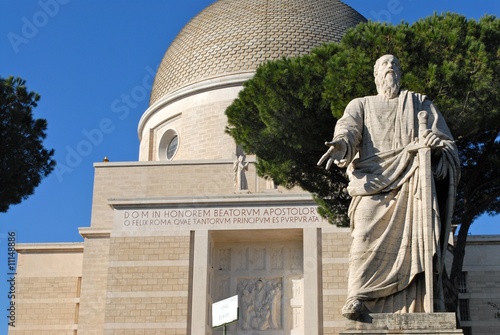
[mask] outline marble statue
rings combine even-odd
[[[248,185],[245,173],[248,169],[249,163],[244,161],[245,157],[243,155],[239,155],[237,160],[235,161],[233,165],[234,177],[234,181],[235,187],[237,191],[243,190],[247,190],[248,189]]]
[[[349,257],[348,296],[341,314],[350,319],[357,319],[364,313],[408,313],[444,311],[444,305],[442,281],[444,256],[447,246],[458,178],[460,173],[457,147],[441,114],[429,99],[424,95],[400,89],[401,70],[399,60],[392,55],[384,55],[377,60],[374,67],[374,74],[378,95],[354,99],[347,106],[343,115],[336,124],[332,141],[324,143],[330,147],[317,163],[321,165],[326,161],[326,169],[330,168],[333,163],[342,168],[347,167],[349,182],[347,189],[352,199],[348,212],[351,227],[352,243]],[[430,151],[429,166],[419,161],[418,147]],[[426,111],[427,120],[420,131],[417,113]],[[426,292],[425,273],[431,278],[433,292]],[[428,193],[422,190],[423,175],[430,179]],[[429,306],[423,302],[429,294],[433,297]],[[428,209],[430,220],[425,220],[422,213]],[[422,199],[428,199],[430,205],[424,207]]]

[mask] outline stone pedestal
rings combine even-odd
[[[373,314],[368,314],[363,321],[354,321],[350,320],[346,321],[346,330],[340,333],[340,335],[355,334],[362,334],[366,335],[371,334],[410,334],[431,335],[435,334],[444,335],[450,335],[463,334],[462,330],[456,328],[455,313],[413,313],[403,314],[381,313],[375,313]]]

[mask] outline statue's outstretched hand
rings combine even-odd
[[[344,140],[339,139],[329,142],[325,142],[325,145],[330,147],[327,151],[320,159],[317,164],[318,166],[322,165],[327,160],[326,169],[328,170],[334,162],[338,167],[343,167],[346,165],[346,161],[345,157],[347,149],[347,146]]]

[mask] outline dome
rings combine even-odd
[[[211,78],[223,75],[255,70],[259,64],[267,60],[278,59],[284,56],[297,56],[308,53],[313,48],[328,42],[339,41],[347,29],[366,19],[348,5],[336,0],[219,0],[202,11],[185,26],[172,43],[165,54],[156,75],[150,98],[150,106],[164,96],[181,88]]]

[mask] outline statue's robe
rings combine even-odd
[[[370,312],[425,312],[423,301],[425,293],[424,270],[424,238],[422,200],[420,186],[418,153],[409,149],[418,136],[418,112],[424,110],[428,112],[428,127],[442,140],[444,147],[433,149],[432,156],[433,190],[432,195],[432,221],[435,289],[434,296],[436,310],[444,310],[441,277],[449,234],[456,189],[459,176],[459,166],[458,151],[448,128],[441,114],[426,96],[403,90],[395,99],[387,99],[380,95],[355,99],[349,103],[342,118],[338,120],[335,128],[334,139],[343,139],[347,145],[346,162],[349,179],[348,192],[353,197],[349,210],[353,239],[350,253],[348,281],[348,299],[362,299]]]

